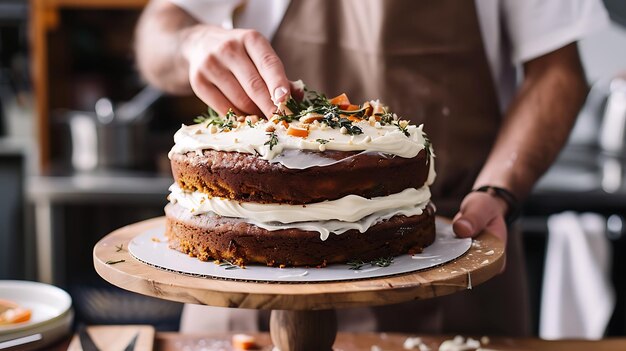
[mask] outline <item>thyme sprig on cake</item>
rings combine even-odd
[[[269,136],[268,142],[267,140],[264,144],[264,145],[268,145],[270,150],[272,150],[274,146],[276,146],[278,143],[278,138],[275,132],[271,132],[266,134]]]
[[[209,107],[206,112],[201,115],[196,117],[193,121],[196,123],[206,123],[206,127],[214,126],[220,129],[218,131],[228,131],[234,128],[234,124],[237,120],[237,116],[232,109],[229,109],[225,116],[222,119],[216,111]]]

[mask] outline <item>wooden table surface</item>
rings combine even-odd
[[[490,344],[486,346],[489,350],[516,351],[526,350],[549,351],[587,351],[626,350],[626,338],[597,341],[547,341],[536,339],[490,338]],[[335,350],[353,351],[360,350],[370,351],[374,345],[385,351],[405,350],[402,343],[412,335],[388,333],[344,333],[340,332],[334,345]],[[188,350],[202,350],[203,346],[208,351],[212,351],[211,343],[225,342],[229,341],[230,336],[226,335],[210,337],[182,335],[175,333],[160,333],[157,339],[157,350],[161,351]],[[422,339],[433,351],[437,351],[441,342],[452,337],[434,337],[423,336]],[[257,334],[260,350],[268,351],[273,350],[269,334]],[[215,350],[219,350],[219,344],[216,344]]]
[[[489,345],[484,346],[487,350],[510,351],[619,351],[626,350],[626,337],[605,339],[598,341],[568,340],[558,341],[549,341],[532,338],[513,338],[491,337]],[[205,351],[232,350],[230,344],[231,334],[195,335],[188,335],[170,332],[160,332],[156,334],[155,351]],[[379,347],[383,351],[405,351],[403,344],[407,338],[415,335],[389,333],[349,333],[339,332],[334,347],[336,351],[370,351],[374,345]],[[421,336],[422,340],[430,347],[432,351],[437,351],[440,343],[444,340],[453,338],[451,336]],[[254,334],[262,351],[271,351],[272,349],[269,333]],[[66,351],[70,340],[68,339],[47,350],[54,351]]]

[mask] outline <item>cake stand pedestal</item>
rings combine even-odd
[[[314,350],[319,351],[331,350],[337,331],[337,323],[334,309],[391,304],[446,295],[473,287],[486,281],[498,274],[505,263],[504,243],[491,233],[483,232],[474,239],[474,243],[466,254],[444,265],[417,272],[371,279],[318,283],[277,283],[249,282],[195,277],[152,267],[133,258],[127,250],[129,242],[139,233],[164,225],[165,217],[160,217],[123,227],[102,238],[96,245],[93,252],[94,266],[99,275],[112,284],[124,289],[149,296],[180,302],[232,308],[271,309],[270,333],[275,346],[282,351]]]

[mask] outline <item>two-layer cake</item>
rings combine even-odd
[[[165,208],[167,223],[166,233],[170,247],[203,260],[227,260],[239,265],[257,263],[275,266],[317,266],[354,260],[367,261],[379,258],[420,251],[434,241],[434,208],[430,202],[429,186],[435,179],[433,150],[421,126],[411,125],[390,112],[377,101],[368,101],[361,105],[352,105],[344,94],[329,100],[315,92],[307,91],[301,101],[291,99],[279,107],[276,115],[268,121],[256,116],[240,116],[230,113],[222,117],[210,114],[198,120],[196,124],[182,127],[175,135],[175,145],[169,153],[175,182],[170,189],[169,203]]]

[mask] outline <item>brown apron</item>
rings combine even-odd
[[[474,1],[441,0],[292,0],[272,43],[283,62],[289,79],[301,79],[310,87],[331,96],[346,92],[352,101],[357,102],[378,98],[400,116],[425,125],[425,129],[433,143],[436,155],[437,179],[431,190],[439,214],[450,217],[455,214],[464,195],[468,193],[490,150],[501,121],[497,98],[484,49]],[[509,240],[507,272],[491,281],[466,292],[434,299],[381,307],[338,310],[339,329],[355,331],[383,331],[441,333],[460,333],[525,336],[530,332],[520,236],[513,232]],[[261,313],[261,330],[267,326],[267,313]]]

